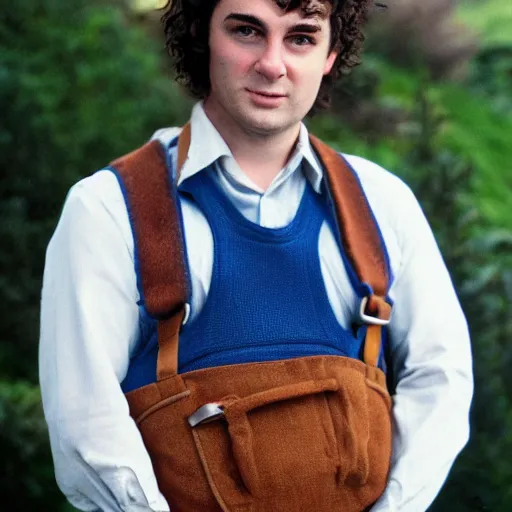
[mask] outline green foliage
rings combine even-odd
[[[424,94],[431,105],[435,119],[431,129],[435,131],[431,142],[436,152],[450,151],[474,169],[471,179],[472,200],[476,202],[479,213],[490,224],[509,230],[512,224],[508,205],[512,204],[512,146],[510,142],[512,131],[512,113],[497,110],[495,104],[496,95],[492,95],[491,91],[477,91],[472,87],[464,87],[459,84],[429,81],[427,73],[398,68],[372,54],[357,74],[377,73],[379,80],[373,91],[374,96],[370,100],[374,107],[373,128],[355,126],[356,131],[350,126],[345,125],[340,128],[339,121],[331,116],[313,120],[311,124],[320,133],[326,133],[327,139],[345,151],[353,152],[377,161],[386,167],[400,172],[400,161],[417,145],[419,133],[424,133],[424,124],[433,122],[422,118],[421,109]],[[388,123],[375,133],[375,127],[380,124],[383,113],[387,113]],[[497,94],[503,94],[501,88]],[[508,62],[508,54],[504,54]]]
[[[433,92],[437,95],[443,121],[438,134],[438,140],[462,159],[471,163],[475,169],[473,184],[474,196],[482,215],[489,223],[498,227],[508,228],[512,226],[508,205],[512,204],[512,175],[511,171],[512,153],[510,138],[512,131],[512,117],[495,112],[489,103],[459,87],[446,85]]]
[[[161,69],[160,49],[153,39],[134,26],[126,13],[114,4],[97,1],[20,0],[2,4],[0,24],[0,166],[3,174],[0,183],[0,269],[0,299],[2,306],[0,313],[0,372],[4,380],[0,385],[0,427],[3,464],[7,471],[0,484],[4,502],[16,503],[16,510],[58,510],[64,501],[55,484],[48,440],[37,386],[37,353],[39,302],[45,248],[55,226],[66,192],[73,183],[107,164],[114,158],[144,143],[157,128],[182,122],[187,118],[188,103]]]
[[[2,456],[3,474],[0,480],[0,491],[4,497],[12,497],[6,501],[16,506],[16,510],[35,510],[43,503],[56,503],[63,500],[56,488],[51,460],[48,456],[48,448],[46,424],[43,418],[40,395],[38,387],[22,381],[12,382],[0,381],[0,445],[2,449]]]
[[[4,172],[0,187],[0,237],[3,241],[0,251],[0,297],[3,307],[0,316],[0,337],[5,348],[1,353],[0,365],[12,375],[35,381],[36,377],[34,354],[38,336],[38,305],[45,246],[53,229],[66,192],[72,183],[102,167],[114,158],[145,142],[157,128],[178,123],[186,118],[187,103],[160,69],[159,50],[156,44],[141,31],[131,27],[125,13],[118,8],[104,3],[79,0],[69,3],[56,0],[22,0],[4,5],[0,27],[0,104],[2,119],[0,126],[0,167]]]
[[[476,32],[483,46],[495,47],[504,45],[509,46],[512,42],[512,3],[508,0],[467,0],[459,3],[457,11],[457,19],[462,23]]]
[[[512,44],[507,47],[498,47],[485,49],[480,52],[474,62],[472,67],[470,79],[470,89],[475,92],[480,96],[485,95],[489,100],[490,105],[499,116],[505,113],[510,117],[512,114]]]

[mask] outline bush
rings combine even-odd
[[[38,387],[22,381],[12,382],[0,381],[0,443],[2,447],[3,469],[3,475],[0,481],[0,491],[5,498],[5,502],[15,506],[15,510],[36,510],[42,503],[57,503],[62,501],[62,497],[55,484],[52,461],[48,454],[47,430],[42,411],[40,394]]]
[[[59,510],[64,501],[55,484],[46,428],[41,409],[37,381],[37,347],[39,331],[39,301],[45,249],[55,225],[68,188],[79,179],[102,167],[114,158],[144,143],[158,127],[182,123],[188,115],[187,103],[160,69],[159,48],[143,31],[135,28],[119,5],[96,1],[20,0],[2,4],[2,16],[0,20],[0,74],[0,167],[3,173],[0,183],[0,267],[2,271],[0,278],[0,372],[4,379],[0,384],[0,429],[3,463],[7,471],[0,484],[4,503],[16,504],[16,510]]]
[[[114,158],[144,143],[158,127],[184,122],[187,115],[187,103],[160,69],[159,50],[154,41],[132,26],[121,8],[103,3],[80,0],[69,2],[54,0],[21,0],[5,4],[0,25],[0,46],[4,49],[0,54],[0,110],[3,114],[0,129],[0,166],[4,173],[0,186],[0,236],[3,241],[0,251],[0,267],[4,270],[0,282],[0,299],[3,305],[0,315],[1,367],[10,375],[36,382],[35,358],[38,335],[38,306],[45,247],[53,230],[66,193],[72,183],[102,167]]]

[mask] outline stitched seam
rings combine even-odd
[[[388,410],[391,410],[392,404],[391,399],[389,395],[381,386],[374,382],[366,378],[366,384],[377,392],[383,399],[385,403]]]
[[[214,481],[210,471],[207,463],[205,454],[203,449],[201,443],[199,436],[196,430],[192,430],[193,435],[196,445],[208,482],[213,493],[217,501],[221,507],[224,512],[230,512],[219,491]]]
[[[187,390],[163,400],[152,406],[135,419],[137,425],[138,425],[151,414],[160,409],[161,408],[176,402],[190,395],[191,391]]]

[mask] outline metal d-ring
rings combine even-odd
[[[191,427],[195,427],[198,425],[214,421],[224,416],[224,409],[220,404],[216,403],[207,403],[198,409],[188,418],[188,422]]]

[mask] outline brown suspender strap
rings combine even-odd
[[[157,379],[160,380],[177,374],[177,358],[179,330],[184,316],[184,309],[188,296],[183,236],[181,231],[179,205],[175,197],[174,185],[166,164],[166,151],[159,141],[152,141],[135,151],[115,161],[111,165],[121,178],[134,236],[134,250],[141,297],[149,314],[159,319],[158,328],[159,349],[157,367]]]
[[[377,367],[381,345],[382,325],[372,323],[372,319],[384,321],[390,321],[391,307],[386,300],[390,277],[385,255],[385,249],[369,205],[359,180],[341,155],[314,136],[310,136],[311,143],[323,165],[328,185],[334,204],[337,222],[344,249],[359,279],[372,287],[373,293],[367,300],[365,309],[362,313],[366,315],[369,324],[365,341],[363,358],[366,363]]]
[[[157,380],[159,381],[168,377],[172,377],[176,375],[178,371],[178,357],[179,335],[185,313],[183,308],[179,310],[168,319],[158,321],[157,331],[157,335],[159,347],[157,359]]]
[[[380,236],[365,195],[357,178],[341,155],[315,137],[311,136],[312,145],[323,163],[329,187],[335,207],[337,219],[344,248],[358,276],[362,282],[370,284],[375,294],[380,297],[386,297],[389,281],[388,270]]]
[[[187,158],[191,140],[191,126],[189,121],[183,128],[179,136],[178,142],[177,155],[177,165],[176,180],[180,173],[182,168]]]
[[[363,358],[364,362],[372,366],[378,366],[380,352],[381,348],[382,340],[382,327],[379,325],[368,325],[366,335],[364,342]]]

